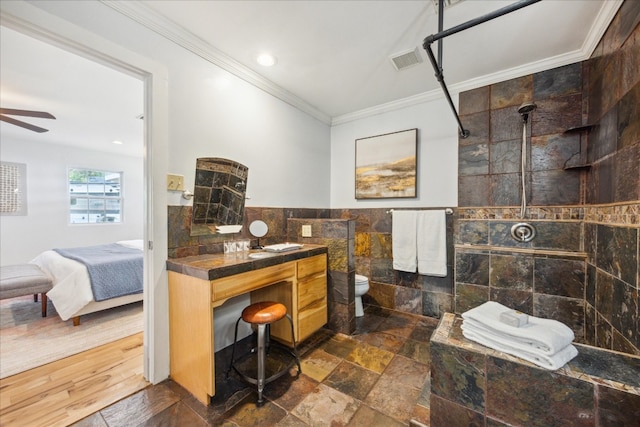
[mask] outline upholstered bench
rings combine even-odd
[[[42,317],[46,317],[47,313],[47,299],[46,292],[52,289],[52,281],[36,264],[23,264],[19,265],[0,266],[0,299],[5,299],[34,294],[34,302],[37,302],[38,294],[41,293],[42,307]]]

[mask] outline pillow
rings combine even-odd
[[[125,247],[135,249],[144,250],[144,246],[143,241],[142,239],[138,240],[125,240],[116,242],[116,243]]]

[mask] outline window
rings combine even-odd
[[[70,210],[69,223],[120,223],[122,219],[122,194],[121,190],[122,172],[116,172],[74,168],[69,168],[68,173],[68,182],[70,202]]]
[[[4,162],[0,162],[0,213],[3,215],[27,215],[26,190],[26,164]]]

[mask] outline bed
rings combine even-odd
[[[95,298],[88,267],[81,262],[68,257],[66,250],[56,249],[44,251],[30,262],[37,265],[53,280],[53,288],[47,292],[47,296],[52,302],[62,320],[73,319],[73,325],[79,325],[81,315],[87,314],[143,300],[142,285],[142,261],[136,262],[134,276],[125,295],[112,297],[108,295]],[[110,247],[122,248],[121,252],[128,252],[127,258],[136,257],[142,257],[143,251],[143,240],[126,240],[116,242]],[[102,246],[88,247],[86,248],[98,248]],[[60,252],[65,253],[67,256],[63,256]],[[84,248],[74,248],[82,250]]]

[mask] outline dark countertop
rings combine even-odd
[[[225,254],[208,254],[167,260],[167,270],[206,280],[213,280],[228,276],[263,268],[322,254],[327,254],[329,249],[325,246],[312,244],[304,244],[301,249],[294,250],[278,253],[267,252],[260,250],[254,250]],[[264,258],[252,258],[252,256],[264,256]]]

